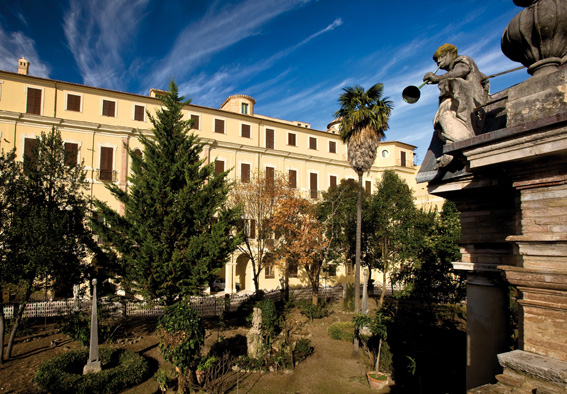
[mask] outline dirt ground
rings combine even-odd
[[[313,355],[301,362],[293,372],[254,373],[246,377],[232,393],[264,393],[268,394],[287,393],[307,394],[314,393],[378,393],[369,388],[365,375],[367,368],[365,357],[353,357],[352,352],[352,344],[331,339],[327,334],[328,326],[337,321],[350,321],[353,314],[341,312],[341,308],[337,305],[330,316],[307,325],[307,335],[315,349]],[[31,334],[18,338],[13,350],[13,358],[0,367],[0,394],[15,393],[27,393],[34,394],[42,392],[33,384],[33,377],[37,368],[46,360],[68,351],[81,348],[79,344],[58,331],[56,323],[41,325],[32,326]],[[140,353],[150,360],[153,372],[161,365],[165,363],[159,352],[157,338],[154,334],[155,320],[130,319],[122,323],[119,334],[113,340],[113,345],[126,348]],[[158,384],[153,376],[141,384],[123,392],[130,394],[149,394],[158,392]],[[246,335],[247,330],[243,328],[235,328],[223,331],[225,337],[238,334]],[[208,342],[215,340],[218,334],[216,330],[208,330]]]

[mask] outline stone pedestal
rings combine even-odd
[[[507,337],[504,310],[506,284],[498,285],[498,275],[517,288],[519,295],[519,349],[548,363],[567,362],[567,246],[567,95],[567,64],[552,74],[536,76],[497,95],[498,101],[486,107],[489,128],[482,134],[469,139],[429,150],[417,180],[429,182],[429,191],[455,202],[461,214],[462,234],[461,242],[462,262],[455,264],[455,268],[469,270],[468,317],[468,338],[467,387],[494,383],[496,378],[514,382],[505,365],[495,366],[499,345]],[[430,164],[441,154],[455,155],[462,167],[434,170]],[[538,391],[549,390],[542,376],[539,384],[537,380],[530,381]],[[505,367],[504,374],[496,370]],[[492,377],[488,371],[494,367]]]

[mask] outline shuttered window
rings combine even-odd
[[[103,100],[103,106],[102,115],[105,116],[111,117],[115,117],[116,102],[108,100]]]
[[[214,126],[215,124],[214,131],[216,133],[225,133],[225,121],[221,119],[215,119]]]
[[[192,120],[192,124],[191,128],[196,130],[200,130],[200,116],[196,115],[191,115],[190,119]]]
[[[295,170],[291,170],[290,168],[288,177],[289,179],[289,187],[294,189],[297,188],[297,171]]]
[[[77,95],[69,94],[67,96],[67,110],[72,111],[80,112],[81,108],[81,96]]]
[[[215,163],[215,174],[220,174],[225,171],[225,165],[224,161],[218,160],[216,160]]]
[[[249,238],[254,239],[256,238],[256,220],[254,219],[250,219],[249,226]]]
[[[265,266],[265,278],[267,279],[271,279],[275,278],[274,269],[273,265],[272,264],[268,264],[266,265]]]
[[[245,163],[241,163],[241,182],[244,183],[249,183],[250,181],[250,164]]]
[[[337,177],[333,175],[332,174],[329,178],[329,187],[336,187],[337,185]]]
[[[404,167],[406,166],[406,152],[402,151],[401,154],[401,166]]]
[[[135,105],[134,108],[134,120],[139,121],[144,121],[145,119],[145,107],[140,105]]]
[[[65,153],[65,157],[64,161],[66,166],[76,166],[78,162],[78,153],[79,147],[77,143],[72,143],[66,142],[64,145]]]
[[[294,133],[288,133],[288,145],[292,146],[296,146],[296,134]]]
[[[265,173],[268,184],[273,185],[275,178],[275,169],[272,167],[266,167]]]
[[[270,149],[274,149],[274,130],[272,129],[266,129],[266,148]]]
[[[314,137],[309,137],[309,149],[317,150],[317,139]]]
[[[23,158],[24,162],[24,166],[33,165],[37,161],[38,149],[38,140],[34,138],[25,138],[24,143],[24,156]]]
[[[251,129],[250,125],[244,124],[242,124],[241,127],[241,136],[245,138],[250,138],[251,136]]]
[[[41,109],[42,91],[41,89],[29,88],[27,90],[27,108],[26,113],[32,114],[41,115]]]
[[[365,191],[366,195],[370,196],[372,192],[371,187],[371,181],[365,181]]]
[[[336,153],[336,142],[334,141],[329,141],[329,153]]]
[[[310,173],[310,184],[311,198],[317,199],[318,189],[318,184],[317,186],[318,180],[318,175],[315,173]]]
[[[100,156],[100,172],[99,179],[105,181],[113,181],[113,148],[109,147],[101,147]]]

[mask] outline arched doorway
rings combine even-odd
[[[246,255],[242,254],[236,260],[235,278],[235,282],[239,284],[241,290],[250,290],[248,282],[252,280],[251,279],[248,271],[248,265],[249,259]]]

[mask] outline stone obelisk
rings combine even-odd
[[[101,371],[101,364],[99,359],[98,344],[98,333],[97,310],[97,288],[96,290],[97,280],[93,278],[92,283],[93,287],[92,294],[92,306],[91,325],[90,340],[89,357],[87,363],[84,367],[83,374],[94,373]]]

